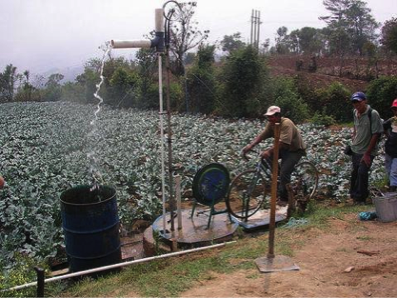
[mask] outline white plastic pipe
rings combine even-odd
[[[111,40],[111,44],[113,48],[117,49],[128,48],[150,48],[151,46],[151,41],[149,40],[135,40],[127,41],[115,40]]]
[[[114,269],[131,265],[145,262],[153,260],[159,259],[181,255],[204,250],[222,247],[228,244],[232,244],[237,242],[232,240],[231,242],[227,242],[208,246],[170,253],[152,257],[143,258],[143,259],[136,260],[100,267],[91,269],[77,272],[63,275],[50,278],[44,280],[45,283],[61,280],[74,277],[90,274],[107,270]],[[37,285],[37,281],[29,283],[4,290],[1,292],[9,291],[18,290]]]
[[[155,32],[164,32],[164,25],[163,27],[164,22],[163,9],[159,8],[157,9],[155,9]]]

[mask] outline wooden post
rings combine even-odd
[[[269,245],[268,258],[275,258],[274,251],[274,247],[275,225],[276,201],[277,195],[277,191],[278,169],[279,147],[280,127],[280,123],[275,123],[274,130],[274,148],[273,152],[272,175],[271,199],[270,224],[269,225]]]
[[[45,274],[44,269],[41,268],[36,266],[34,269],[36,271],[37,275],[37,297],[44,297],[45,279]]]

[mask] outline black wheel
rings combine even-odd
[[[298,208],[304,212],[309,201],[314,198],[317,191],[318,185],[318,181],[319,177],[318,172],[315,166],[311,162],[305,161],[296,165],[291,177],[291,184],[295,200]]]
[[[193,194],[196,200],[200,203],[208,206],[212,206],[220,201],[227,193],[230,182],[229,171],[222,165],[217,163],[213,163],[205,166],[198,171],[195,176],[192,184]]]
[[[243,172],[234,178],[230,186],[226,200],[227,211],[236,218],[244,219],[248,218],[258,211],[265,201],[267,192],[267,184],[260,172],[254,170],[250,170]]]

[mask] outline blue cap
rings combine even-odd
[[[355,92],[351,97],[351,101],[362,101],[367,99],[365,94],[362,92]]]

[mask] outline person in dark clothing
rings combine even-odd
[[[352,151],[352,169],[351,176],[350,195],[355,204],[365,204],[366,200],[369,195],[368,182],[370,168],[377,151],[377,143],[383,131],[382,123],[378,112],[370,107],[367,103],[366,95],[362,92],[357,92],[352,95],[351,100],[354,107],[354,133],[351,147]]]
[[[397,190],[397,99],[395,99],[392,104],[391,109],[393,112],[394,116],[387,120],[383,124],[384,132],[387,138],[385,145],[385,167],[387,175],[389,179],[389,191],[393,192]]]

